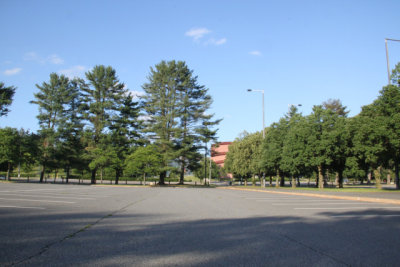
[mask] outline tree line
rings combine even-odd
[[[26,170],[36,164],[40,164],[40,183],[47,173],[64,169],[67,183],[71,176],[71,171],[80,172],[87,171],[91,172],[91,183],[94,184],[98,178],[102,179],[104,170],[113,170],[116,185],[121,176],[159,176],[159,184],[164,184],[169,173],[178,173],[179,183],[183,184],[185,174],[188,170],[195,171],[201,168],[202,152],[206,151],[207,143],[217,139],[215,126],[221,121],[213,119],[214,115],[207,113],[212,103],[212,99],[206,87],[198,83],[197,78],[184,61],[161,61],[150,69],[148,80],[142,87],[145,93],[142,97],[134,96],[119,79],[114,69],[110,66],[99,65],[84,74],[86,79],[71,78],[51,72],[49,81],[36,85],[38,91],[30,103],[37,105],[40,113],[37,117],[40,128],[36,134],[7,127],[0,129],[0,163],[7,171],[7,180],[11,169],[22,164]],[[7,101],[1,103],[1,115],[6,115],[12,100],[12,94],[8,93]],[[6,89],[15,93],[15,87],[6,87],[2,83],[0,90]]]
[[[226,171],[244,179],[259,177],[270,177],[270,183],[275,176],[277,186],[284,186],[286,178],[290,179],[292,186],[296,187],[300,177],[315,177],[317,186],[322,189],[327,183],[327,177],[335,174],[337,187],[342,188],[344,177],[351,177],[370,181],[374,177],[378,188],[381,188],[382,173],[386,173],[391,177],[395,177],[396,188],[400,190],[399,177],[400,149],[400,62],[392,72],[391,79],[392,84],[383,87],[378,96],[371,104],[364,106],[359,114],[353,117],[348,117],[348,112],[339,100],[329,100],[319,105],[314,106],[310,115],[304,116],[298,112],[297,106],[291,106],[287,114],[277,122],[266,128],[266,134],[263,140],[261,133],[249,134],[245,133],[238,137],[229,148],[225,164]]]

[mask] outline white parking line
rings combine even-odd
[[[60,196],[52,196],[46,195],[45,197],[54,198],[69,199],[89,200],[97,200],[94,198],[84,198],[76,197],[70,196],[72,197],[64,196],[66,197]],[[34,195],[24,194],[6,193],[0,193],[0,195],[12,195],[26,197],[24,196],[37,197],[43,197],[45,196],[41,195]]]
[[[0,206],[0,208],[10,208],[25,209],[42,209],[42,210],[46,208],[40,207],[30,207],[14,206]]]
[[[4,200],[15,201],[26,201],[39,202],[56,203],[62,203],[71,204],[75,204],[76,202],[63,201],[47,200],[43,200],[27,199],[18,199],[14,198],[16,199],[10,198],[0,198],[0,199]]]

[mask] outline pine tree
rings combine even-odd
[[[115,70],[110,66],[106,67],[102,65],[94,67],[92,71],[86,73],[86,77],[89,82],[89,86],[82,89],[85,93],[85,99],[87,103],[87,108],[86,118],[90,123],[92,131],[89,137],[89,146],[87,149],[91,161],[96,161],[96,157],[102,154],[96,152],[103,138],[105,138],[106,130],[109,128],[112,116],[115,112],[117,113],[123,99],[124,94],[128,91],[124,89],[125,85],[119,81]],[[91,182],[92,184],[96,183],[97,164],[91,164],[92,168],[92,173]]]
[[[2,82],[0,82],[0,117],[3,116],[7,115],[9,111],[10,111],[8,107],[12,104],[14,94],[15,94],[16,87],[12,86],[6,87],[4,83]]]
[[[82,88],[86,87],[84,80],[77,78],[70,81],[68,90],[69,92],[68,96],[65,100],[65,107],[58,132],[59,139],[58,148],[59,158],[66,171],[66,182],[69,182],[71,168],[79,168],[84,160],[83,157],[84,146],[82,141],[83,135],[84,120],[83,117],[83,106],[84,108],[82,93]]]
[[[124,167],[125,158],[126,158],[129,152],[131,147],[134,146],[142,141],[140,134],[141,124],[138,119],[140,110],[137,102],[133,101],[133,97],[129,94],[123,97],[121,104],[118,110],[119,113],[115,113],[111,121],[110,129],[111,131],[109,136],[110,138],[110,144],[112,148],[117,156],[117,160],[114,162],[113,167],[115,171],[115,184],[118,184],[119,178],[122,174]]]
[[[168,170],[172,170],[171,163],[178,160],[180,167],[180,183],[183,183],[183,178],[186,167],[193,169],[198,167],[199,155],[198,150],[200,146],[201,139],[198,133],[200,128],[204,126],[203,122],[208,120],[212,117],[206,115],[206,110],[210,107],[212,100],[204,86],[198,85],[197,77],[193,77],[193,73],[184,62],[169,61],[167,62],[163,61],[150,69],[149,82],[142,86],[146,94],[143,98],[143,106],[145,109],[147,117],[145,124],[145,131],[149,133],[149,137],[158,145],[159,151],[163,156],[163,166],[160,171],[160,178],[159,183],[163,185]]]
[[[42,165],[42,168],[40,176],[40,182],[43,182],[44,175],[49,164],[54,165],[54,161],[56,160],[56,146],[58,135],[57,136],[58,130],[63,121],[65,110],[65,106],[70,93],[69,79],[65,76],[51,73],[49,82],[43,82],[42,85],[36,85],[40,92],[34,94],[36,100],[31,101],[30,103],[37,104],[39,108],[39,114],[37,117],[39,121],[40,128],[39,132],[42,140],[40,161]]]

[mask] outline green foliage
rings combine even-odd
[[[194,176],[198,178],[199,179],[204,179],[204,174],[206,174],[206,177],[209,177],[210,163],[210,159],[206,157],[206,161],[202,160],[199,163],[199,168],[197,168],[194,172]],[[222,176],[223,174],[222,168],[217,165],[214,161],[211,161],[211,174],[212,178],[218,178]]]
[[[126,97],[127,91],[124,84],[119,81],[115,70],[110,66],[106,67],[102,65],[98,65],[85,74],[90,85],[82,87],[84,94],[84,98],[87,103],[85,117],[90,122],[91,131],[87,133],[86,137],[88,145],[87,152],[89,153],[88,158],[90,161],[89,165],[92,171],[92,183],[96,183],[96,171],[98,167],[105,163],[112,164],[115,168],[117,173],[116,178],[116,183],[118,182],[118,178],[121,173],[122,160],[122,150],[118,150],[120,142],[124,142],[119,138],[122,131],[122,127],[128,123],[130,118],[129,110],[123,109],[125,102],[133,99]],[[109,143],[110,139],[107,140],[107,134],[106,130],[110,130],[113,132],[111,140],[114,144],[110,146],[104,144]],[[109,159],[114,156],[117,158],[110,161]],[[125,143],[121,146],[125,149]],[[121,119],[117,117],[121,115]]]
[[[151,175],[157,175],[162,167],[162,156],[155,145],[148,145],[144,147],[139,147],[125,159],[125,174],[133,176],[141,176],[145,177]]]
[[[12,103],[14,94],[15,94],[16,87],[12,86],[8,86],[7,88],[3,82],[0,82],[0,117],[3,116],[7,115],[10,110],[9,111],[9,107]]]
[[[0,164],[2,163],[6,163],[7,165],[7,181],[9,178],[9,174],[13,165],[15,165],[18,161],[20,153],[20,137],[17,130],[16,129],[7,127],[7,128],[0,129]]]
[[[229,147],[229,151],[227,154],[225,162],[224,167],[227,172],[231,173],[235,176],[238,176],[246,179],[252,176],[252,174],[256,174],[261,175],[263,167],[261,163],[261,154],[262,134],[258,132],[254,134],[249,134],[245,132],[242,136],[236,139]]]
[[[57,165],[57,143],[59,138],[59,134],[65,121],[66,107],[70,98],[74,93],[71,88],[69,79],[65,76],[51,73],[49,82],[43,82],[42,85],[36,85],[40,92],[34,94],[35,100],[29,102],[38,105],[39,110],[39,114],[37,117],[39,121],[40,129],[39,133],[41,137],[42,141],[41,151],[39,160],[42,165],[42,168],[40,180],[42,182],[47,167]]]
[[[193,72],[187,66],[185,62],[179,61],[163,61],[150,69],[149,82],[143,85],[143,90],[147,93],[143,98],[143,107],[146,112],[145,131],[158,147],[163,159],[163,165],[160,171],[160,184],[164,184],[164,180],[167,172],[174,161],[178,161],[180,166],[180,183],[183,183],[183,179],[185,170],[189,169],[193,170],[199,167],[198,163],[201,158],[198,151],[201,147],[200,142],[205,142],[211,139],[215,133],[209,130],[209,126],[218,123],[210,121],[213,115],[206,115],[206,112],[209,108],[212,102],[211,98],[207,93],[208,89],[198,84],[197,77],[193,76]]]

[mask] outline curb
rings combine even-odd
[[[376,203],[400,205],[400,200],[390,199],[377,198],[365,197],[356,197],[346,196],[330,195],[320,194],[306,193],[284,192],[279,192],[267,190],[255,189],[236,188],[226,187],[219,187],[220,189],[235,190],[244,191],[261,192],[275,194],[291,195],[300,196],[304,196],[320,198],[334,199],[347,200],[358,201]]]

